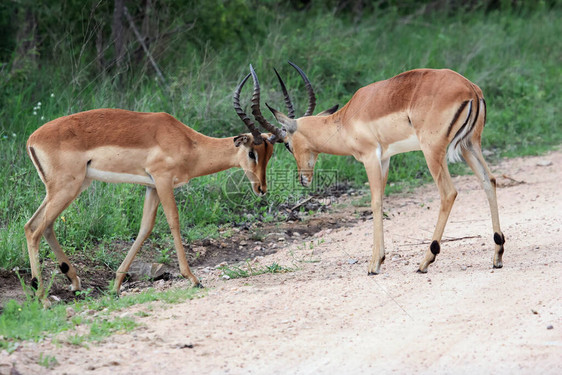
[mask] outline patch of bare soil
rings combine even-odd
[[[322,230],[339,228],[343,226],[353,225],[359,218],[351,214],[357,210],[352,206],[327,214],[326,212],[333,204],[340,201],[349,203],[349,198],[358,194],[353,188],[345,185],[339,185],[322,194],[311,196],[295,204],[280,206],[277,216],[287,218],[287,221],[267,222],[242,222],[226,229],[219,239],[209,239],[197,240],[185,245],[189,264],[194,269],[201,268],[205,271],[220,264],[225,265],[243,262],[275,253],[283,246],[309,237]],[[81,279],[83,291],[88,290],[87,294],[76,295],[70,291],[67,278],[59,271],[57,262],[49,258],[41,259],[45,284],[51,283],[49,296],[52,302],[68,302],[86,297],[98,297],[109,290],[109,282],[115,278],[115,272],[135,240],[129,241],[117,241],[111,244],[111,248],[106,250],[108,260],[113,265],[105,264],[94,253],[99,252],[99,246],[93,248],[89,254],[79,253],[69,256]],[[26,298],[26,293],[20,284],[30,285],[31,275],[29,271],[0,269],[0,314],[4,303],[11,299],[23,302]],[[140,282],[136,277],[127,278],[122,286],[122,291],[152,287],[159,280],[179,280],[183,279],[179,272],[179,266],[174,252],[160,270],[158,279],[148,280],[144,276]],[[159,246],[149,238],[134,259],[144,264],[152,264],[158,260]],[[309,216],[305,213],[310,211],[318,213],[314,216]],[[300,213],[301,206],[306,210]]]
[[[415,273],[429,243],[439,208],[438,192],[432,184],[410,193],[385,198],[385,229],[386,259],[381,276],[367,276],[367,265],[371,254],[372,222],[368,207],[356,208],[349,204],[316,217],[279,226],[241,228],[233,239],[199,244],[199,258],[192,259],[193,269],[209,289],[204,297],[171,306],[159,302],[135,306],[117,314],[133,317],[141,326],[131,333],[115,335],[98,344],[78,347],[48,339],[38,343],[25,343],[12,353],[0,352],[0,373],[108,374],[199,373],[263,374],[404,373],[431,373],[562,374],[562,207],[559,184],[562,179],[562,152],[553,152],[545,156],[505,160],[492,168],[497,178],[501,225],[506,238],[503,269],[493,269],[491,260],[494,247],[489,210],[485,196],[474,176],[455,177],[455,184],[459,193],[445,232],[441,253],[426,275]],[[293,272],[260,275],[248,278],[225,279],[215,265],[227,261],[230,265],[249,258],[257,265],[278,265],[294,268]],[[153,283],[157,288],[188,287],[188,281],[173,277]],[[38,364],[41,355],[55,357],[59,363],[49,371]],[[125,293],[136,293],[139,288],[132,285]],[[90,277],[81,273],[84,283]]]

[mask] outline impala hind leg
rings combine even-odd
[[[442,237],[448,218],[457,195],[457,192],[450,176],[444,154],[436,155],[424,152],[425,157],[431,174],[438,187],[440,198],[440,208],[437,223],[432,238],[430,246],[427,250],[424,258],[419,267],[418,272],[422,273],[426,273],[429,265],[435,261],[436,257],[440,252],[440,244]]]
[[[181,274],[186,278],[187,278],[196,286],[200,286],[200,283],[198,279],[191,271],[188,264],[186,254],[181,240],[179,214],[175,200],[172,182],[171,178],[158,179],[154,176],[152,177],[155,178],[157,192],[160,200],[173,237]]]
[[[75,268],[71,263],[69,259],[63,251],[56,237],[54,230],[54,221],[46,227],[43,235],[56,257],[59,264],[60,271],[66,276],[71,283],[70,291],[77,291],[81,290],[81,282],[78,276]],[[67,208],[68,206],[80,193],[88,188],[92,181],[91,179],[85,179],[78,193],[68,204],[64,206],[63,210]],[[55,218],[59,216],[60,212]]]
[[[72,288],[80,288],[80,281],[74,268],[62,250],[54,234],[54,223],[56,219],[70,204],[79,194],[81,185],[76,183],[71,183],[60,187],[50,184],[47,188],[47,194],[44,200],[36,212],[24,227],[27,243],[32,274],[31,287],[36,290],[37,296],[42,299],[44,304],[48,304],[41,274],[39,255],[39,248],[41,237],[44,235],[49,245],[55,254],[62,272],[69,278],[72,284]]]
[[[143,243],[153,230],[157,212],[158,205],[160,201],[155,188],[147,187],[144,204],[141,225],[137,237],[127,255],[117,271],[113,289],[114,293],[119,294],[120,288],[128,270],[133,260]]]
[[[481,185],[485,191],[488,201],[491,213],[493,230],[494,234],[495,250],[493,258],[493,268],[502,268],[503,266],[502,258],[504,251],[505,238],[500,228],[499,216],[496,192],[496,181],[489,169],[483,157],[480,147],[472,144],[470,144],[468,148],[462,150],[463,157],[478,178]]]

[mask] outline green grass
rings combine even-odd
[[[562,32],[560,8],[531,12],[471,12],[452,14],[433,13],[408,17],[392,12],[367,15],[357,22],[326,11],[280,13],[261,5],[255,10],[256,19],[249,20],[258,32],[217,45],[194,42],[183,34],[170,41],[168,48],[157,57],[170,85],[170,89],[164,89],[143,69],[137,75],[132,68],[117,81],[112,75],[96,74],[92,58],[87,53],[78,59],[70,52],[41,57],[41,71],[30,72],[27,76],[10,76],[6,69],[0,71],[0,192],[0,268],[29,268],[23,226],[44,198],[44,188],[25,152],[26,138],[44,122],[77,111],[103,107],[117,107],[140,111],[165,111],[197,130],[212,136],[230,136],[246,131],[230,104],[232,91],[252,62],[260,77],[263,100],[283,110],[284,104],[271,68],[277,67],[285,79],[295,102],[297,113],[303,113],[306,100],[301,80],[285,61],[290,59],[304,68],[314,85],[318,96],[318,111],[338,103],[342,106],[359,87],[394,75],[408,69],[421,67],[452,68],[481,86],[488,104],[488,120],[483,136],[483,147],[493,153],[492,160],[505,156],[536,155],[560,144],[562,137],[560,126]],[[247,215],[273,221],[276,205],[285,201],[297,201],[309,192],[296,185],[294,180],[287,186],[287,173],[295,173],[295,162],[282,146],[277,148],[269,167],[269,195],[250,204],[226,200],[221,187],[226,183],[229,171],[196,179],[176,191],[183,236],[186,241],[219,236],[219,228],[248,220]],[[144,191],[140,186],[94,183],[57,220],[55,227],[60,242],[67,253],[90,252],[109,268],[116,268],[120,261],[96,246],[110,246],[111,241],[135,239],[140,224]],[[402,190],[431,180],[421,152],[392,157],[387,193]],[[351,157],[320,155],[316,171],[337,171],[337,179],[363,187],[366,179],[363,166]],[[166,220],[160,208],[152,238],[162,248],[173,248]],[[466,173],[466,167],[453,165],[452,173]],[[243,91],[243,103],[249,103],[250,88]],[[44,242],[41,247],[41,256],[51,256]]]
[[[21,303],[11,300],[7,302],[0,317],[0,349],[11,351],[16,349],[19,341],[26,340],[37,341],[45,337],[52,337],[56,339],[58,334],[75,329],[80,326],[87,327],[86,333],[70,335],[63,340],[69,343],[77,345],[86,345],[90,342],[97,342],[117,332],[129,332],[139,325],[133,317],[116,317],[114,313],[133,305],[144,304],[155,301],[161,301],[167,304],[179,303],[188,300],[204,296],[204,291],[197,288],[189,288],[187,289],[170,289],[164,292],[160,292],[150,289],[138,294],[125,295],[119,298],[109,295],[96,299],[90,298],[86,295],[83,301],[66,304],[57,304],[48,309],[44,309],[40,301],[32,297]],[[48,364],[52,364],[52,359],[45,357],[42,361]],[[74,312],[73,316],[68,316],[68,308]],[[150,315],[146,313],[142,316]]]
[[[253,265],[250,261],[246,261],[245,265],[239,266],[233,266],[227,265],[219,267],[222,272],[222,276],[227,276],[228,279],[245,278],[258,275],[270,273],[272,274],[277,273],[282,273],[291,272],[295,269],[288,267],[282,266],[277,263],[273,263],[269,266]]]

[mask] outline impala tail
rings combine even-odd
[[[480,144],[480,138],[486,119],[486,104],[484,98],[480,98],[475,100],[471,99],[463,102],[454,116],[449,129],[449,133],[462,121],[463,121],[449,145],[447,153],[448,160],[452,163],[459,162],[462,160],[460,156],[462,149],[468,149],[474,138],[477,137],[477,143]],[[462,116],[463,112],[467,112],[466,115]]]

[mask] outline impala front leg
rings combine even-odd
[[[115,281],[113,287],[113,291],[115,294],[119,294],[122,283],[132,263],[134,258],[144,242],[148,237],[152,231],[154,226],[159,202],[159,198],[155,188],[151,187],[147,187],[144,204],[141,225],[137,237],[128,253],[116,273]]]
[[[188,264],[186,254],[182,242],[180,232],[179,215],[174,195],[172,183],[171,184],[171,178],[160,182],[156,181],[156,189],[172,234],[178,259],[181,275],[188,279],[196,286],[201,286],[199,280],[191,271]]]
[[[375,156],[368,161],[364,162],[369,182],[371,193],[371,204],[373,215],[373,251],[368,270],[368,275],[375,275],[380,273],[380,268],[385,259],[385,255],[383,229],[383,218],[382,201],[384,190],[384,186],[388,173],[389,159],[380,161],[379,156]]]

